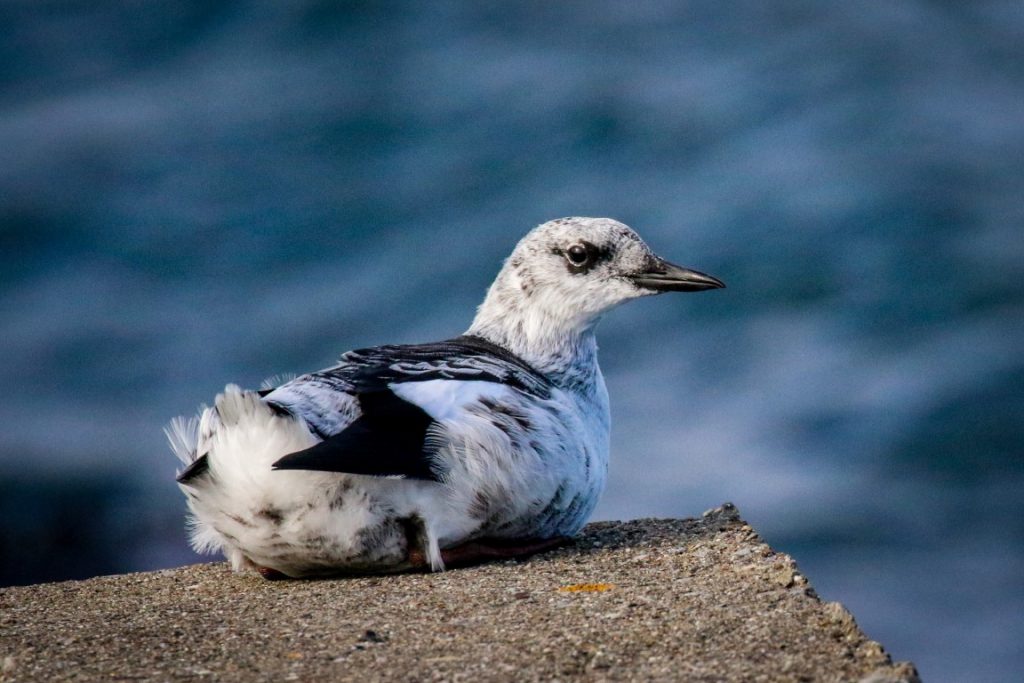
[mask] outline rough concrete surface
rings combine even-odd
[[[697,519],[592,523],[572,545],[520,562],[510,561],[441,573],[269,582],[254,574],[234,574],[222,563],[78,581],[0,589],[0,680],[7,681],[290,681],[552,681],[556,680],[769,681],[839,681],[890,683],[919,681],[912,664],[893,664],[881,646],[867,638],[841,604],[820,601],[791,558],[768,547],[728,504]]]

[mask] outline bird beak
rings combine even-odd
[[[651,256],[643,271],[629,276],[639,287],[659,292],[679,291],[684,292],[699,291],[717,288],[724,288],[725,284],[715,277],[690,269],[675,265],[656,256]]]

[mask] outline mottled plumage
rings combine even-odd
[[[428,564],[440,570],[446,559],[514,554],[543,541],[575,534],[590,515],[604,485],[608,459],[609,414],[606,388],[598,366],[593,329],[602,313],[626,300],[664,291],[693,291],[723,286],[717,279],[661,261],[627,226],[609,219],[571,218],[544,223],[522,239],[500,272],[466,334],[440,343],[383,346],[347,352],[336,366],[302,376],[267,391],[244,391],[230,384],[195,421],[175,420],[167,430],[174,450],[187,466],[177,477],[190,506],[193,544],[200,551],[222,550],[237,569],[250,565],[291,576],[310,576],[340,572],[398,571]]]

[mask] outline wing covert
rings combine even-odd
[[[300,377],[270,392],[264,399],[305,420],[321,442],[307,449],[283,456],[273,468],[326,471],[377,476],[395,476],[436,481],[445,474],[438,469],[427,435],[441,431],[439,424],[473,401],[492,399],[510,391],[545,399],[551,396],[552,383],[520,358],[498,346],[477,337],[466,336],[430,344],[373,347],[344,353],[340,365]]]

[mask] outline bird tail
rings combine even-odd
[[[228,538],[238,541],[256,532],[252,517],[255,510],[273,510],[291,502],[295,494],[287,477],[273,476],[271,464],[285,454],[310,447],[316,441],[306,427],[289,415],[276,412],[261,399],[257,391],[245,391],[234,385],[229,385],[216,398],[213,407],[202,406],[198,417],[173,419],[165,429],[172,451],[186,467],[177,474],[177,480],[188,499],[190,541],[196,552],[204,553],[223,552],[238,570],[248,563],[235,542],[229,543]]]

